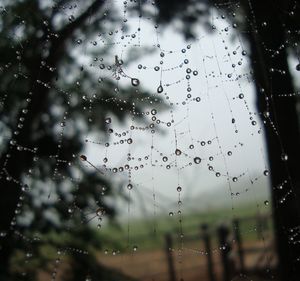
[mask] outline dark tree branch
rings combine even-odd
[[[58,34],[61,39],[64,40],[72,34],[78,28],[91,16],[98,12],[102,6],[105,2],[105,0],[95,0],[78,18],[71,23],[64,27]]]

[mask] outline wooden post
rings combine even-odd
[[[238,250],[239,261],[240,267],[240,272],[243,273],[245,272],[244,253],[242,242],[242,238],[240,232],[240,226],[239,221],[238,219],[234,219],[233,222],[233,227],[235,240],[237,244]]]
[[[218,231],[219,243],[221,253],[221,257],[223,268],[223,281],[230,281],[230,263],[228,255],[230,251],[230,248],[228,244],[227,245],[227,240],[229,232],[228,228],[226,226],[222,225],[218,227]]]
[[[205,250],[207,258],[207,262],[208,276],[210,281],[214,281],[216,280],[215,277],[213,270],[213,263],[212,258],[211,247],[210,236],[208,232],[208,226],[207,224],[203,224],[201,225],[202,233],[202,237],[204,242]]]
[[[166,248],[166,252],[168,265],[169,273],[169,280],[172,281],[176,281],[176,277],[174,264],[172,251],[173,249],[173,243],[171,234],[166,234],[165,236]]]
[[[257,215],[256,218],[256,222],[257,238],[260,239],[261,239],[262,235],[262,219],[260,215]]]

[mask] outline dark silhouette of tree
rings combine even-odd
[[[186,1],[174,0],[157,0],[156,4],[159,10],[158,22],[165,24],[180,19],[182,23],[181,31],[189,40],[195,36],[194,29],[195,25],[202,21],[208,27],[213,31],[208,17],[210,8],[214,7],[221,14],[226,15],[229,22],[241,31],[241,35],[249,43],[254,82],[256,86],[257,98],[257,109],[265,125],[266,139],[270,165],[271,181],[271,194],[272,198],[276,241],[279,258],[279,268],[281,280],[299,280],[300,273],[299,256],[300,251],[299,244],[291,239],[294,230],[299,228],[300,218],[300,171],[299,167],[300,151],[299,119],[297,109],[297,97],[293,96],[284,99],[279,95],[296,93],[290,72],[288,60],[289,55],[298,56],[299,46],[298,48],[300,24],[300,7],[298,1],[286,0],[265,1],[257,0],[244,0],[236,2],[216,0],[212,1],[190,0]],[[300,65],[295,64],[292,67],[300,71]]]
[[[113,217],[115,210],[107,204],[104,198],[117,195],[112,192],[110,180],[105,177],[97,170],[85,169],[86,159],[80,156],[84,143],[84,136],[89,132],[105,135],[109,138],[110,130],[104,119],[113,116],[121,122],[125,120],[127,115],[133,114],[143,122],[141,113],[148,102],[161,102],[146,93],[136,91],[137,87],[133,85],[129,87],[119,89],[122,93],[122,97],[117,97],[115,92],[116,84],[112,76],[99,80],[90,70],[83,67],[72,51],[79,45],[83,44],[99,33],[108,34],[110,30],[105,29],[103,22],[109,22],[112,28],[117,19],[117,14],[106,10],[104,0],[86,1],[70,1],[66,0],[48,1],[29,0],[23,1],[6,1],[1,2],[0,35],[0,80],[1,116],[0,127],[1,133],[0,164],[1,168],[0,179],[1,194],[0,199],[0,229],[1,235],[0,280],[12,280],[10,269],[10,261],[17,244],[16,233],[19,229],[37,231],[41,236],[53,229],[62,232],[71,227],[78,225],[72,233],[76,243],[85,240],[93,244],[87,237],[91,235],[80,227],[86,218],[83,212],[101,210],[107,217]],[[102,47],[85,54],[92,58],[91,67],[95,66],[99,69],[103,57],[107,56],[112,65],[115,61],[115,54],[111,54],[108,48]],[[34,217],[33,221],[24,223],[24,214],[31,213]],[[81,269],[87,265],[77,262],[75,279]],[[80,181],[73,178],[78,174],[82,175]],[[92,101],[94,110],[88,110]],[[45,213],[53,212],[51,217]],[[99,272],[106,272],[99,267]]]

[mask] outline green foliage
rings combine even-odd
[[[61,276],[65,280],[86,280],[90,278],[93,280],[113,280],[117,278],[119,280],[133,280],[101,265],[97,260],[97,256],[101,248],[102,240],[98,233],[94,230],[84,227],[80,227],[75,230],[75,233],[65,232],[57,232],[51,231],[45,234],[39,234],[39,239],[32,242],[29,248],[27,243],[27,249],[20,247],[15,251],[12,260],[12,278],[18,280],[21,276],[26,280],[30,280],[37,279],[41,273],[49,277],[54,274]],[[89,241],[88,245],[85,241]]]
[[[299,32],[293,32],[300,29],[300,20],[296,13],[298,6],[295,1],[281,1],[271,2],[273,1],[253,1],[252,5],[256,5],[257,2],[261,5],[261,12],[265,17],[266,22],[259,22],[256,27],[252,22],[252,18],[249,3],[248,1],[244,1],[233,2],[221,0],[188,0],[184,1],[178,0],[157,0],[155,3],[158,8],[157,21],[165,26],[171,23],[174,24],[181,33],[187,39],[195,39],[197,35],[196,29],[200,24],[210,32],[214,32],[210,18],[211,12],[216,12],[227,18],[230,23],[235,25],[238,30],[242,32],[239,34],[248,37],[248,33],[243,32],[246,30],[260,31],[266,26],[268,25],[268,17],[273,15],[271,13],[267,14],[266,11],[270,10],[270,5],[274,5],[276,10],[278,10],[281,16],[280,20],[284,25],[288,46],[292,46],[294,48],[289,48],[292,54],[298,57],[299,51],[299,42],[300,38]]]

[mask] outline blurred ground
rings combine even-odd
[[[172,263],[177,281],[194,281],[199,280],[210,281],[208,273],[208,260],[204,242],[205,232],[210,242],[213,270],[217,281],[223,281],[223,265],[221,257],[224,250],[220,248],[219,226],[223,225],[228,231],[226,240],[230,250],[228,258],[232,265],[232,281],[241,280],[253,281],[276,280],[273,275],[277,260],[273,243],[273,233],[270,212],[267,208],[266,213],[257,213],[256,209],[248,206],[235,211],[240,215],[234,219],[230,211],[224,209],[198,214],[187,215],[183,221],[184,236],[179,236],[180,230],[175,221],[162,217],[157,219],[157,231],[154,235],[151,223],[142,222],[138,221],[130,223],[130,235],[127,228],[127,224],[122,225],[118,228],[110,228],[102,229],[99,233],[99,242],[106,247],[95,251],[98,262],[109,270],[124,278],[119,279],[113,278],[117,281],[128,279],[144,281],[173,281],[170,277],[170,260],[168,263],[168,256],[172,255]],[[63,272],[72,272],[66,258],[56,276],[56,281],[64,281]],[[240,245],[243,253],[245,268],[245,275],[240,275],[240,258],[238,245]],[[49,280],[49,274],[41,274],[39,280]],[[166,233],[171,237],[171,246],[166,244]],[[203,223],[207,225],[207,231],[203,232]],[[236,234],[236,228],[240,234],[239,243]],[[234,221],[238,221],[238,227],[235,227]]]
[[[104,254],[99,254],[99,261],[103,264],[109,267],[114,268],[119,271],[138,280],[145,281],[159,280],[160,281],[169,281],[168,265],[166,251],[162,250],[157,250],[151,251],[150,251],[121,254],[108,256]],[[174,263],[176,270],[176,275],[178,280],[181,278],[186,281],[209,280],[207,274],[207,259],[205,254],[200,250],[205,246],[197,243],[183,245],[183,249],[181,257],[179,256],[179,252],[175,250],[173,251]],[[261,269],[274,267],[276,263],[276,258],[273,258],[272,249],[267,246],[263,241],[253,241],[245,244],[245,249],[260,249],[260,251],[254,251],[247,254],[245,260],[246,268],[250,269],[257,268]],[[213,252],[214,271],[218,281],[221,280],[222,270],[222,265],[220,261],[220,250],[216,248]],[[237,275],[233,280],[263,280],[253,276],[249,279],[248,274],[246,279]],[[234,259],[238,257],[233,257]]]

